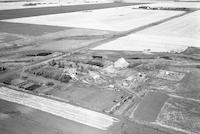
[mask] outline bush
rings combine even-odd
[[[53,86],[55,84],[52,82],[48,82],[47,81],[46,86]]]
[[[2,66],[0,66],[0,73],[2,71],[6,71],[7,70],[6,67]]]
[[[55,60],[53,58],[53,60],[49,62],[50,67],[51,66],[55,66],[56,64]]]
[[[101,67],[105,66],[100,62],[96,61],[88,61],[87,64],[93,65]]]
[[[63,75],[60,79],[61,82],[63,82],[67,83],[72,79],[71,76],[67,75]]]

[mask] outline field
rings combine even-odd
[[[0,10],[4,10],[21,9],[34,8],[49,7],[60,6],[77,5],[89,4],[106,3],[110,3],[113,1],[105,0],[85,0],[87,1],[83,0],[66,0],[68,1],[64,0],[27,0],[29,1],[25,0],[0,0],[0,5],[1,3]]]
[[[200,11],[196,11],[185,15],[181,17],[176,18],[158,25],[154,26],[130,35],[123,37],[111,42],[109,42],[95,48],[93,49],[96,50],[123,50],[142,51],[149,50],[153,52],[160,52],[181,51],[185,49],[189,46],[199,47],[200,41],[199,37],[200,33],[199,31],[200,27],[200,21],[199,14],[200,16]]]
[[[184,40],[186,44],[182,44],[182,42],[180,42],[180,38],[174,38],[162,36],[157,36],[142,34],[132,34],[127,36],[126,36],[110,42],[104,44],[96,47],[91,50],[112,50],[121,51],[119,50],[128,51],[142,51],[159,52],[163,52],[178,51],[178,52],[182,51],[188,47],[188,42],[189,43],[192,43],[188,40]],[[198,43],[200,42],[192,41],[197,43],[196,45],[200,44]],[[192,45],[194,45],[193,43]]]
[[[148,34],[154,35],[159,37],[159,36],[168,38],[168,37],[172,38],[172,42],[173,40],[173,38],[180,38],[180,41],[183,40],[182,44],[187,44],[192,46],[193,45],[198,47],[199,45],[198,46],[200,39],[199,40],[200,30],[200,11],[196,11],[194,12],[193,12],[178,18],[176,18],[167,22],[161,24],[147,29],[139,32],[139,34],[141,34],[150,35]],[[184,43],[184,41],[187,41],[187,40],[189,41]],[[176,44],[175,42],[174,44]]]
[[[23,36],[21,36],[14,34],[0,33],[0,43],[7,43],[11,41],[17,40],[23,38]],[[2,44],[0,47],[3,47]]]
[[[189,2],[174,2],[170,1],[172,2],[161,2],[150,4],[145,4],[145,6],[154,7],[162,7],[177,8],[200,8],[200,1],[196,1],[192,2],[193,1]]]
[[[200,106],[198,102],[188,101],[187,99],[171,98],[165,103],[157,119],[157,122],[161,123],[161,124],[169,126],[180,129],[183,129],[183,131],[187,131],[200,134],[199,133],[200,131],[199,123],[200,124],[199,110]]]
[[[186,77],[182,80],[180,85],[179,86],[179,87],[176,92],[178,94],[185,97],[196,99],[200,100],[200,73],[197,71],[191,71],[190,73],[186,75]]]
[[[110,116],[107,116],[103,114],[96,112],[91,111],[80,107],[75,106],[62,102],[55,101],[50,99],[40,97],[25,93],[2,87],[0,89],[1,92],[0,93],[1,99],[7,100],[11,102],[16,102],[23,105],[46,112],[48,112],[54,115],[58,116],[87,125],[93,127],[104,130],[106,130],[114,123],[119,121],[119,120]],[[37,101],[39,103],[33,103]]]
[[[29,133],[31,134],[33,133],[42,134],[46,133],[51,134],[78,134],[82,133],[89,134],[106,134],[105,131],[94,128],[78,123],[69,120],[53,115],[49,113],[38,110],[22,105],[10,102],[0,99],[0,106],[1,104],[0,111],[0,129],[2,134],[25,134]]]
[[[108,31],[93,30],[87,29],[72,28],[74,29],[68,29],[64,31],[58,31],[60,32],[46,34],[42,36],[34,38],[34,37],[27,40],[21,40],[17,41],[16,40],[17,44],[21,44],[28,47],[25,47],[20,50],[26,51],[27,50],[41,50],[60,51],[64,51],[64,52],[72,50],[79,49],[83,47],[85,47],[91,44],[105,39],[108,38],[112,37],[112,35],[116,33]],[[35,45],[26,45],[28,44],[35,44]]]
[[[152,122],[156,120],[157,116],[161,109],[164,103],[168,98],[169,97],[165,94],[163,94],[158,92],[153,93],[149,92],[144,98],[142,102],[137,106],[137,108],[134,113],[134,118],[138,120]]]
[[[2,20],[5,22],[26,23],[30,24],[47,25],[56,26],[75,27],[91,29],[107,30],[114,31],[125,31],[130,30],[162,20],[168,18],[185,13],[181,11],[160,11],[136,9],[132,9],[133,5],[128,7],[122,7],[106,9],[94,10],[70,13],[65,13],[53,15],[47,15],[35,17],[31,17],[21,18],[16,19]]]

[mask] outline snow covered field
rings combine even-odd
[[[179,17],[161,24],[147,29],[139,32],[140,33],[150,35],[148,34],[154,35],[161,36],[159,35],[170,37],[185,38],[185,39],[189,38],[194,39],[200,39],[200,10],[192,13],[190,13],[181,17]]]
[[[122,7],[105,9],[86,11],[67,13],[48,15],[39,16],[33,17],[29,17],[13,19],[5,20],[3,21],[10,22],[24,23],[33,24],[39,24],[44,25],[59,26],[74,27],[92,29],[104,30],[117,31],[125,31],[129,30],[134,29],[141,26],[147,25],[151,23],[165,19],[170,17],[184,13],[185,12],[179,11],[166,11],[158,10],[160,11],[152,10],[133,9],[131,8],[135,6],[131,6],[127,7]]]
[[[10,3],[0,3],[0,10],[5,10],[18,9],[31,8],[46,7],[54,6],[58,6],[58,3],[54,3],[56,2],[52,3],[41,4],[39,5],[40,4],[36,5],[25,6],[23,5],[31,3],[29,2],[12,2]],[[33,3],[35,3],[34,1]]]
[[[181,51],[187,48],[188,44],[190,46],[194,46],[199,47],[200,41],[200,40],[189,39],[176,37],[175,37],[155,36],[146,34],[131,34],[131,35],[120,38],[111,42],[106,43],[97,47],[93,48],[93,50],[108,50],[127,51],[147,51],[149,48],[150,52],[160,52]]]
[[[194,2],[175,2],[171,1],[170,3],[170,1],[168,2],[164,1],[166,2],[159,2],[151,4],[145,4],[145,6],[154,7],[166,7],[177,8],[175,7],[180,8],[200,8],[200,1]]]
[[[5,1],[4,0],[0,0],[0,4],[0,10],[7,10],[16,9],[33,8],[44,7],[59,6],[76,5],[88,4],[103,3],[109,3],[113,1],[107,0],[26,0],[28,1],[24,0],[13,2],[1,2],[1,1]]]
[[[189,46],[191,46],[200,47],[200,11],[196,11],[187,15],[172,20],[153,27],[147,29],[139,32],[138,33],[129,35],[125,37],[120,38],[116,40],[102,45],[95,48],[93,49],[96,50],[116,50],[143,51],[149,49],[154,52],[160,52],[179,51],[183,50]]]

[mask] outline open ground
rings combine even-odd
[[[140,2],[127,3],[120,1],[113,3],[89,4],[62,6],[54,6],[41,4],[25,9],[4,10],[0,11],[0,124],[0,132],[4,134],[22,134],[33,133],[42,134],[46,133],[51,134],[165,134],[199,134],[200,128],[200,115],[199,111],[200,91],[199,85],[200,51],[199,29],[200,25],[200,2],[182,2],[178,1],[174,2],[159,2],[144,4]],[[36,6],[49,6],[40,8]]]

